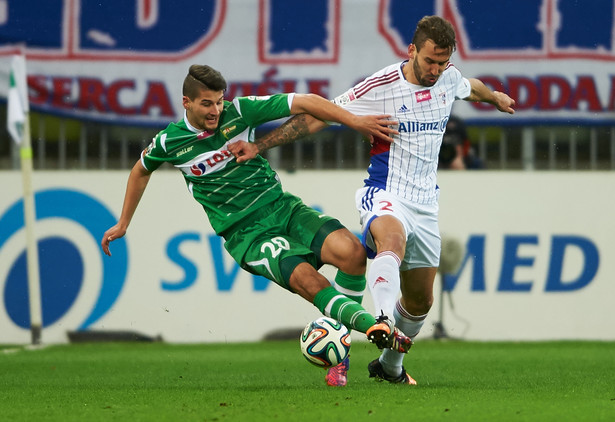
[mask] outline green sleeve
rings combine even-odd
[[[290,106],[289,102],[294,94],[285,94],[276,94],[269,96],[260,96],[238,97],[233,100],[237,109],[246,123],[252,127],[256,127],[260,125],[271,121],[290,116]]]
[[[146,149],[144,154],[142,156],[142,162],[145,168],[150,172],[155,170],[168,160],[167,155],[162,146],[160,141],[162,132],[156,135],[150,144]]]

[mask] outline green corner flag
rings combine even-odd
[[[29,111],[29,107],[27,93],[27,86],[26,77],[25,60],[22,55],[16,55],[12,57],[9,80],[7,122],[7,128],[10,135],[17,144],[21,145],[24,134],[24,128],[26,117]]]

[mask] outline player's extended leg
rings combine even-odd
[[[393,319],[393,313],[400,289],[400,277],[399,268],[405,253],[406,241],[406,234],[402,223],[395,217],[391,215],[381,215],[372,220],[368,228],[375,244],[377,253],[370,265],[366,278],[374,303],[377,314],[381,313]]]
[[[322,261],[338,268],[335,278],[331,283],[337,291],[361,304],[363,299],[366,283],[365,277],[366,257],[364,249],[355,235],[345,229],[339,229],[329,234],[325,240],[321,249],[321,257]],[[326,385],[340,387],[347,385],[347,375],[349,368],[349,357],[347,356],[341,363],[328,369],[325,378]]]
[[[309,291],[310,286],[306,286],[306,281],[313,277],[313,272],[300,263],[291,276],[291,287],[308,300],[313,295],[313,302],[322,313],[341,321],[348,329],[357,328],[352,321],[357,321],[361,324],[360,331],[366,329],[363,325],[370,327],[375,323],[375,318],[361,307],[360,302],[355,301],[347,292],[352,291],[346,287],[343,292],[339,291],[341,287],[339,282],[353,282],[358,286],[354,289],[362,291],[365,287],[365,279],[363,275],[348,275],[340,271],[336,277],[337,283],[333,286],[319,273],[314,270],[319,277],[314,283],[314,291]],[[347,384],[347,374],[349,367],[349,360],[348,355],[341,363],[327,370],[325,381],[328,386],[342,387]],[[352,310],[354,312],[341,312],[342,309]],[[353,291],[355,297],[359,293]],[[307,267],[313,268],[306,263]]]
[[[338,293],[325,277],[307,262],[302,262],[296,266],[290,277],[289,286],[293,291],[312,303],[324,314],[333,318],[358,331],[366,332],[368,328],[375,324],[375,318],[360,305],[352,299]]]
[[[426,317],[433,303],[433,286],[437,269],[429,267],[406,270],[401,273],[401,286],[402,296],[396,305],[394,313],[397,327],[407,336],[413,339],[418,335],[424,323]],[[369,365],[370,376],[385,379],[392,382],[412,384],[417,384],[406,372],[402,364],[405,354],[397,353],[389,349],[384,349],[380,358]]]
[[[363,298],[366,285],[365,275],[366,265],[366,256],[365,251],[357,237],[348,230],[344,228],[331,232],[325,239],[320,250],[320,258],[323,263],[332,265],[338,269],[335,278],[331,283],[337,291],[354,300],[358,303],[362,303]]]

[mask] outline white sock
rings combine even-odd
[[[419,316],[412,315],[405,310],[399,301],[397,301],[395,306],[394,315],[396,323],[396,327],[400,329],[404,334],[414,340],[420,331],[425,321],[427,314]],[[401,374],[403,361],[405,354],[394,351],[390,349],[384,349],[380,358],[379,359],[385,372],[392,377]]]
[[[400,290],[400,279],[399,268],[401,261],[395,253],[390,251],[385,251],[378,254],[371,263],[366,275],[366,279],[374,302],[376,317],[382,313],[394,320],[394,315],[395,303],[397,302]]]
[[[402,307],[401,303],[398,300],[396,303],[395,310],[396,326],[407,336],[414,340],[419,333],[421,329],[424,324],[427,314],[422,315],[418,316],[412,315]]]

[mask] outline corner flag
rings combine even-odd
[[[29,109],[26,77],[25,60],[22,55],[16,55],[12,57],[9,80],[8,100],[7,127],[9,133],[18,146],[23,140],[25,122]]]
[[[13,56],[10,69],[7,111],[7,128],[10,135],[19,147],[20,151],[24,197],[23,195],[27,258],[28,290],[32,344],[40,344],[42,327],[42,311],[40,285],[40,274],[38,250],[36,237],[34,232],[35,220],[35,204],[31,178],[33,169],[29,119],[29,110],[26,73],[26,65],[24,56],[22,54]]]

